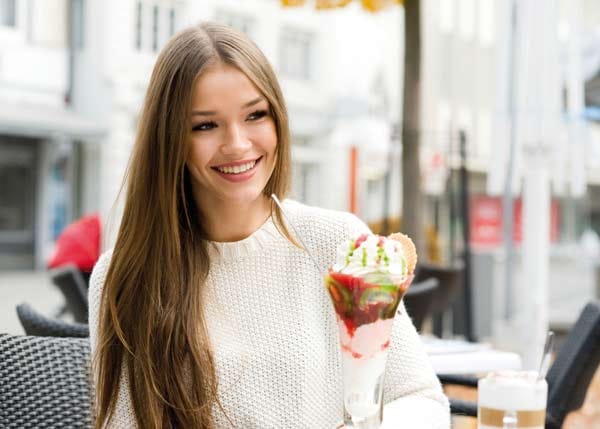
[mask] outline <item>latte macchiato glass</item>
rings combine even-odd
[[[547,382],[543,379],[539,381],[537,372],[531,371],[502,371],[491,373],[478,381],[478,429],[519,429],[523,428],[532,429],[544,429],[547,397]]]

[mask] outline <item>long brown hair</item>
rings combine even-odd
[[[290,166],[290,143],[287,114],[281,90],[271,67],[261,51],[245,36],[227,27],[211,23],[204,23],[181,32],[171,39],[159,55],[152,74],[139,123],[135,144],[124,184],[127,190],[124,211],[100,303],[98,346],[94,361],[97,405],[96,428],[109,425],[115,409],[122,374],[126,375],[137,424],[143,428],[213,428],[212,408],[218,404],[215,366],[203,313],[202,288],[209,270],[208,238],[192,195],[190,175],[185,165],[191,127],[190,115],[192,90],[195,80],[207,67],[220,62],[236,67],[244,73],[267,99],[275,122],[278,140],[274,170],[264,190],[264,196],[277,195],[284,198],[288,190]],[[277,207],[272,204],[272,213],[279,230],[293,242]]]

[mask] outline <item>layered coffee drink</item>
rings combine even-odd
[[[532,429],[544,429],[547,397],[547,384],[544,379],[538,380],[538,373],[533,371],[502,371],[491,373],[478,381],[478,428],[483,429],[519,429],[523,428]]]

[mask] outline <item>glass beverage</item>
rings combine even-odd
[[[391,282],[388,276],[375,275],[360,277],[330,271],[324,279],[336,312],[342,356],[342,369],[344,393],[344,427],[356,429],[378,429],[382,423],[383,403],[383,386],[386,363],[394,316],[405,289],[402,285]]]
[[[478,429],[518,429],[522,428],[533,429],[544,429],[547,397],[547,384],[545,379],[538,380],[538,373],[533,371],[501,371],[488,374],[485,378],[480,379],[478,383]]]

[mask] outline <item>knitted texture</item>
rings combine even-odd
[[[328,429],[333,428],[343,420],[343,399],[340,349],[334,310],[321,276],[335,260],[337,246],[354,234],[369,231],[366,225],[352,214],[310,207],[288,200],[283,203],[302,239],[315,257],[319,266],[319,271],[305,252],[292,244],[278,232],[271,218],[249,238],[233,243],[212,243],[210,248],[211,264],[205,291],[205,313],[216,362],[220,400],[227,415],[236,428],[245,429]],[[395,318],[385,380],[384,397],[386,402],[395,401],[393,408],[402,415],[402,426],[412,428],[449,428],[448,402],[433,371],[410,319],[401,305]],[[96,349],[99,306],[101,291],[110,262],[111,252],[107,252],[100,259],[92,275],[89,294],[90,312],[90,334],[92,353]],[[112,426],[122,428],[135,427],[135,420],[126,378],[122,376],[121,389]],[[217,427],[230,428],[231,424],[216,405],[213,412]]]

